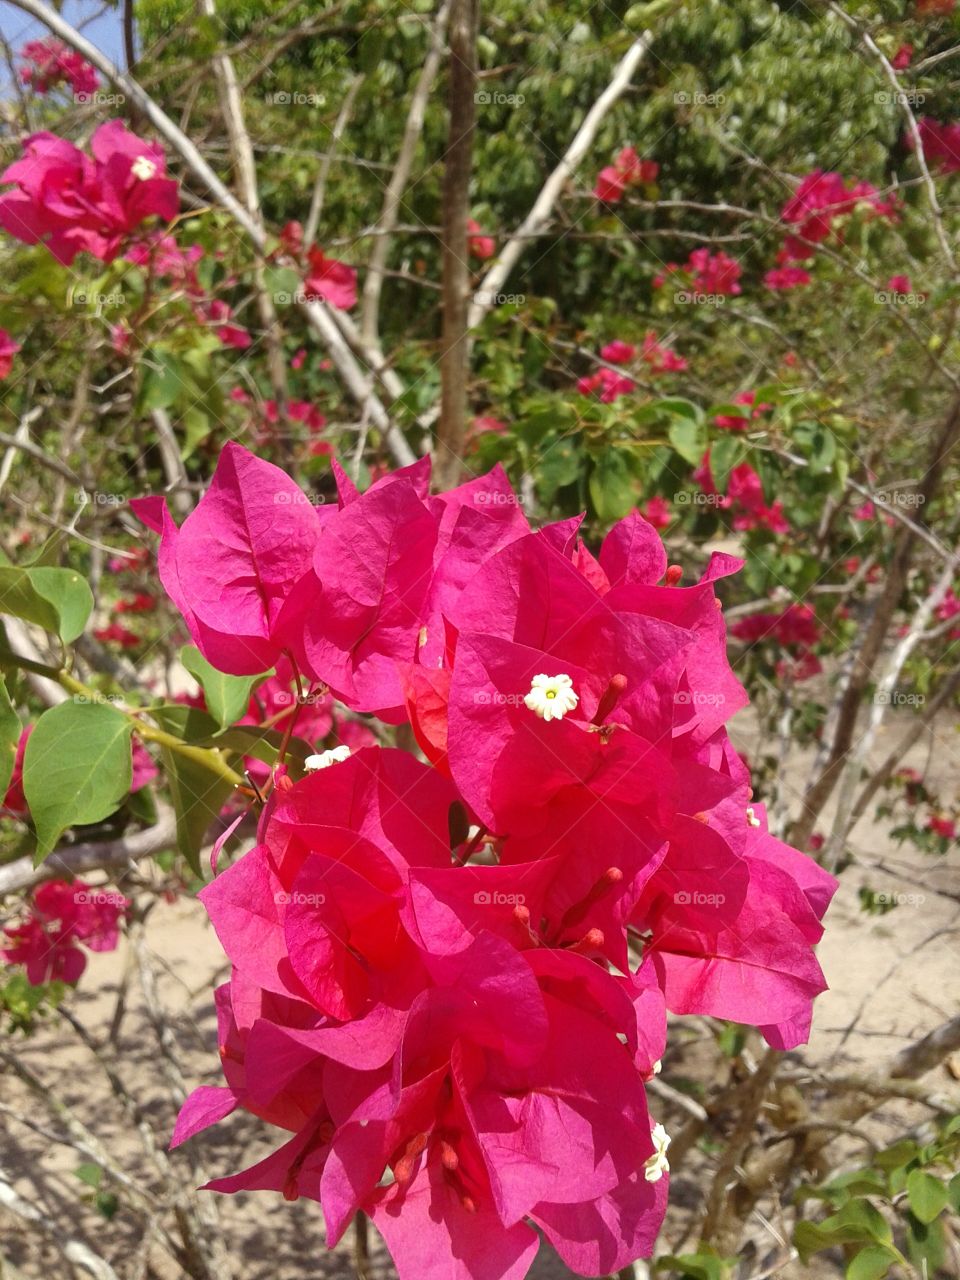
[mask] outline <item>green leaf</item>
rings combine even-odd
[[[857,1253],[850,1262],[846,1271],[846,1280],[879,1280],[887,1274],[891,1265],[899,1261],[897,1253],[884,1245],[869,1245]]]
[[[960,1213],[960,1172],[953,1177],[948,1185],[947,1192],[949,1201],[955,1212]]]
[[[4,681],[0,679],[0,800],[6,792],[13,769],[21,730],[21,721],[11,701]]]
[[[92,1163],[83,1163],[74,1170],[74,1176],[86,1185],[93,1188],[99,1188],[102,1178],[103,1170],[99,1165]]]
[[[176,818],[178,848],[196,875],[201,876],[199,856],[207,832],[233,790],[231,783],[215,774],[198,762],[164,746],[161,752]]]
[[[598,518],[605,523],[611,523],[626,516],[635,504],[635,487],[624,457],[616,451],[611,449],[598,458],[589,479],[590,496]]]
[[[922,1276],[932,1277],[938,1273],[943,1264],[945,1255],[944,1223],[939,1218],[928,1224],[920,1221],[911,1212],[906,1215],[907,1226],[906,1251],[917,1273]]]
[[[68,701],[50,709],[39,718],[27,744],[24,761],[24,791],[37,834],[37,858],[39,862],[51,852],[65,828],[98,822],[112,814],[129,792],[132,777],[131,754],[131,720],[107,704]]]
[[[914,1169],[908,1175],[906,1184],[907,1196],[911,1211],[920,1222],[928,1224],[936,1219],[948,1203],[948,1189],[941,1180],[921,1169]]]
[[[70,643],[82,633],[93,607],[93,596],[87,583],[75,570],[42,566],[30,568],[3,566],[0,570],[0,611],[23,619],[61,636],[65,643]]]
[[[270,673],[251,676],[235,676],[222,673],[212,666],[194,645],[187,645],[181,650],[180,659],[187,671],[194,676],[203,690],[207,707],[222,729],[228,727],[247,712],[252,689]]]
[[[675,451],[691,466],[699,465],[707,446],[706,436],[701,422],[688,418],[677,418],[669,425],[668,438]]]
[[[746,452],[742,443],[734,436],[727,434],[715,439],[710,447],[710,470],[718,493],[722,494],[726,492],[730,473],[734,467],[744,460]]]
[[[199,743],[212,738],[220,731],[217,722],[206,710],[186,705],[170,703],[152,706],[148,709],[150,715],[162,729],[189,744]]]
[[[703,1248],[699,1253],[683,1255],[665,1255],[657,1259],[654,1265],[657,1271],[674,1271],[693,1280],[722,1280],[729,1272],[735,1260],[727,1259]]]
[[[919,1148],[916,1142],[910,1139],[902,1139],[888,1147],[878,1152],[874,1158],[873,1163],[881,1169],[889,1171],[903,1167],[916,1157]]]

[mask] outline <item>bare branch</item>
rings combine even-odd
[[[397,161],[385,192],[381,215],[376,228],[377,239],[367,266],[363,292],[360,334],[366,343],[379,344],[379,310],[384,274],[389,252],[391,235],[397,223],[403,194],[409,178],[418,143],[422,133],[428,98],[440,65],[451,0],[442,0],[430,33],[429,49],[413,91]]]

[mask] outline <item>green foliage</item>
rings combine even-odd
[[[937,1136],[925,1145],[911,1138],[902,1139],[876,1153],[869,1165],[833,1178],[818,1186],[803,1185],[796,1194],[799,1204],[814,1198],[834,1210],[821,1220],[799,1220],[794,1232],[794,1242],[805,1265],[815,1253],[843,1245],[847,1258],[846,1280],[879,1280],[896,1264],[932,1275],[941,1264],[944,1256],[944,1220],[947,1212],[960,1213],[960,1174],[949,1178],[960,1154],[960,1116],[939,1122]]]

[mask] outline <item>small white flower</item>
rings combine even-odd
[[[157,171],[157,167],[156,163],[145,156],[138,156],[134,161],[131,167],[131,172],[133,176],[140,180],[146,181],[154,177]]]
[[[305,767],[308,771],[314,771],[326,768],[334,764],[347,760],[352,753],[348,746],[342,745],[307,757],[304,763]]]
[[[564,673],[553,676],[538,674],[533,677],[530,691],[524,697],[524,704],[540,718],[549,721],[562,719],[564,715],[576,708],[579,701],[577,693],[573,690],[571,677]]]
[[[661,1123],[656,1123],[653,1128],[651,1135],[655,1149],[654,1154],[645,1162],[645,1179],[649,1182],[655,1182],[660,1180],[664,1173],[669,1171],[669,1164],[665,1154],[672,1140]]]
[[[747,807],[746,812],[747,824],[752,827],[757,828],[761,826],[760,820],[757,816],[753,807]]]
[[[660,1074],[662,1069],[662,1060],[656,1060],[653,1065],[653,1071],[654,1075]]]

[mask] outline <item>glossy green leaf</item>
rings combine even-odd
[[[909,1173],[906,1183],[907,1196],[911,1211],[920,1222],[928,1224],[938,1217],[948,1203],[948,1194],[947,1187],[941,1180],[921,1169],[914,1169]]]
[[[0,569],[0,610],[40,626],[70,643],[82,633],[93,607],[93,598],[87,581],[75,570],[43,566],[28,568],[3,565]]]
[[[98,822],[115,812],[129,791],[131,783],[131,721],[118,710],[103,703],[68,701],[46,711],[38,720],[26,748],[24,762],[24,791],[37,834],[37,861],[47,857],[67,827]]]
[[[897,1254],[885,1245],[869,1245],[857,1253],[850,1262],[846,1271],[846,1280],[879,1280],[888,1273],[891,1266],[899,1260]]]
[[[207,707],[221,728],[227,728],[247,712],[252,689],[269,674],[249,676],[235,676],[222,673],[212,666],[194,645],[188,645],[181,650],[180,657],[185,668],[198,681],[203,691]]]
[[[21,721],[10,699],[5,682],[0,679],[0,801],[6,792],[13,769],[21,728]]]
[[[207,833],[234,788],[229,781],[220,777],[197,761],[164,746],[161,753],[176,819],[178,848],[195,874],[201,875],[199,856]]]

